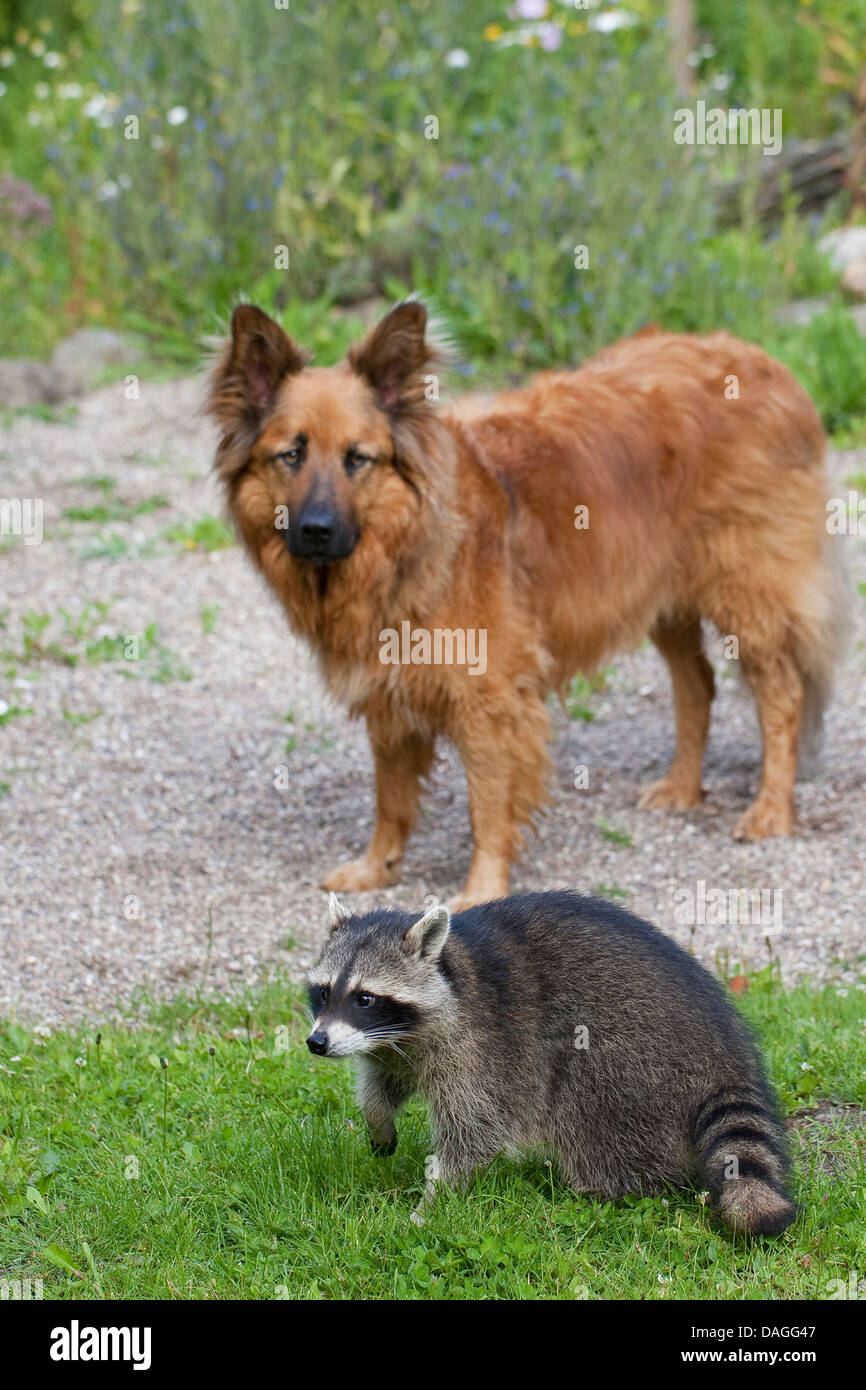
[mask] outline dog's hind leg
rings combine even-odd
[[[711,702],[715,691],[712,666],[704,654],[700,619],[695,615],[686,618],[659,620],[650,635],[669,667],[672,681],[676,724],[676,747],[672,764],[665,777],[644,788],[639,803],[641,809],[666,807],[685,809],[698,803],[701,798],[701,768],[709,727]]]
[[[375,762],[377,811],[376,823],[370,843],[363,857],[338,866],[327,875],[321,886],[327,890],[338,892],[368,891],[393,884],[398,878],[404,848],[416,818],[422,780],[428,773],[434,757],[434,741],[419,734],[396,730],[384,720],[368,719],[368,731]]]

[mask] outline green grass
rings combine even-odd
[[[197,520],[178,524],[167,529],[164,533],[166,539],[188,550],[202,550],[208,552],[234,545],[235,535],[231,528],[220,518],[207,514]]]
[[[170,506],[168,498],[161,494],[156,494],[132,503],[128,503],[115,499],[86,506],[71,506],[64,508],[61,514],[64,519],[82,523],[96,523],[101,524],[117,521],[131,521],[143,515],[147,515]]]
[[[604,839],[618,848],[632,848],[634,844],[633,838],[629,832],[620,829],[610,824],[603,817],[597,817],[596,826]]]
[[[192,675],[175,654],[160,641],[157,623],[151,623],[140,633],[125,634],[101,632],[114,600],[86,602],[76,614],[59,607],[56,614],[32,611],[21,616],[21,648],[0,647],[0,659],[10,663],[7,673],[16,669],[16,664],[37,668],[46,663],[56,663],[68,666],[114,664],[120,674],[132,678],[143,676],[159,684],[174,680],[189,681]]]
[[[352,1096],[350,1067],[312,1058],[303,1046],[304,1023],[294,990],[275,980],[245,1001],[182,1001],[140,1013],[136,1025],[38,1035],[11,1022],[0,1033],[0,1198],[5,1209],[0,1229],[0,1268],[6,1278],[43,1278],[46,1298],[501,1298],[754,1299],[827,1298],[827,1284],[862,1266],[862,1233],[866,1219],[866,1173],[853,1126],[798,1122],[795,1128],[799,1223],[776,1241],[736,1241],[719,1228],[694,1192],[602,1204],[571,1194],[542,1160],[498,1161],[463,1194],[443,1194],[420,1231],[408,1222],[421,1190],[429,1143],[423,1106],[414,1101],[401,1118],[398,1152],[390,1159],[373,1158]],[[866,1104],[866,996],[858,990],[780,990],[769,970],[754,977],[742,1005],[761,1033],[785,1108],[796,1113],[825,1099],[838,1106]]]
[[[565,709],[570,718],[590,722],[595,720],[595,711],[591,703],[593,698],[607,688],[607,681],[612,672],[612,668],[600,672],[590,678],[579,673],[572,678],[564,702]]]

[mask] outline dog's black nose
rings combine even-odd
[[[332,506],[323,502],[315,501],[304,509],[290,524],[285,537],[291,556],[318,564],[326,564],[349,557],[358,541],[358,531],[353,519],[334,510]]]
[[[315,514],[304,519],[300,527],[301,538],[305,545],[313,549],[324,551],[330,545],[334,531],[333,519],[325,514]]]
[[[307,1045],[311,1052],[318,1055],[323,1055],[326,1053],[328,1044],[327,1035],[321,1032],[317,1032],[310,1035],[307,1039]]]

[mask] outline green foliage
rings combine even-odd
[[[753,149],[685,149],[675,144],[669,37],[661,0],[631,0],[636,23],[605,34],[563,0],[551,0],[547,18],[561,38],[554,52],[503,7],[478,15],[458,0],[411,0],[385,9],[345,0],[322,6],[223,6],[213,0],[79,1],[67,15],[23,11],[7,0],[0,134],[8,134],[9,168],[50,199],[53,218],[10,225],[0,240],[0,293],[15,350],[39,354],[80,320],[119,323],[140,334],[167,360],[192,366],[200,361],[203,335],[220,330],[239,296],[258,299],[325,363],[342,354],[363,320],[335,306],[374,296],[390,299],[420,288],[441,306],[464,350],[464,372],[494,382],[539,365],[576,363],[601,346],[650,322],[685,331],[724,327],[754,341],[778,340],[783,356],[808,376],[820,408],[833,428],[849,419],[866,358],[844,329],[832,328],[830,355],[853,349],[841,384],[821,367],[820,329],[776,331],[776,311],[789,298],[832,291],[836,280],[815,246],[818,228],[789,213],[769,240],[753,223],[749,193],[744,194],[741,225],[721,233],[714,222],[717,179],[740,174],[751,189],[763,162]],[[822,64],[852,67],[859,0],[829,0],[817,17],[796,0],[704,0],[699,9],[703,94],[727,105],[759,95],[803,122],[802,134],[849,116]],[[117,553],[128,542],[116,535],[93,543],[101,554]],[[729,88],[710,85],[728,72]]]
[[[862,67],[863,10],[861,0],[697,0],[696,11],[700,37],[713,50],[705,55],[701,68],[703,76],[723,75],[729,79],[723,89],[724,104],[767,105],[784,109],[785,133],[813,139],[834,131],[849,112],[845,94],[853,84],[853,70],[857,59],[847,57],[843,42],[856,53],[859,38],[860,62]]]
[[[835,306],[815,317],[804,329],[777,334],[764,345],[791,368],[819,406],[826,426],[831,431],[843,430],[861,420],[866,396],[866,341],[860,334],[850,314],[841,306]]]

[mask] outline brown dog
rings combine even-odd
[[[286,609],[292,628],[311,643],[330,691],[367,722],[376,768],[377,822],[365,857],[334,869],[322,886],[339,891],[370,890],[395,882],[437,736],[450,737],[462,756],[468,781],[475,854],[459,907],[505,894],[524,828],[544,799],[549,723],[545,696],[649,634],[670,665],[677,725],[676,752],[667,776],[643,791],[642,806],[686,808],[698,803],[713,687],[712,669],[702,650],[701,618],[737,641],[740,666],[755,694],[763,736],[763,772],[757,797],[736,826],[737,837],[753,839],[790,832],[801,717],[818,715],[827,695],[841,613],[825,525],[824,435],[814,405],[787,369],[759,349],[721,333],[703,337],[647,332],[608,349],[576,371],[542,373],[527,387],[447,408],[435,401],[437,351],[420,302],[400,304],[334,368],[307,368],[303,351],[262,310],[244,305],[233,314],[231,339],[215,368],[207,406],[223,431],[216,462],[240,536]]]

